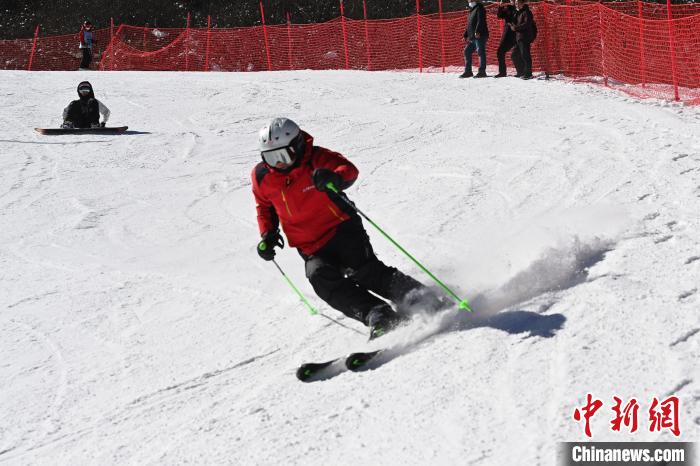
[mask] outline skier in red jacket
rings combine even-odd
[[[340,191],[350,187],[358,177],[358,169],[341,154],[313,144],[313,138],[290,119],[277,117],[259,131],[259,146],[263,160],[252,171],[252,188],[256,203],[258,225],[262,238],[257,247],[258,254],[265,260],[273,260],[276,247],[285,247],[279,228],[280,224],[290,246],[296,248],[304,260],[306,275],[318,296],[340,312],[370,327],[370,340],[391,330],[404,321],[405,317],[394,311],[388,301],[393,302],[400,311],[420,304],[424,309],[436,310],[442,307],[442,301],[429,289],[411,277],[381,262],[374,253],[368,236],[356,211],[349,207],[344,193],[336,194],[326,187],[330,181]]]

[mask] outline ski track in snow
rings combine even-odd
[[[639,399],[642,413],[652,397],[680,397],[682,441],[699,439],[698,403],[700,232],[700,109],[651,100],[642,102],[604,89],[559,81],[459,80],[453,75],[431,74],[297,71],[269,73],[2,73],[0,125],[0,400],[0,464],[406,464],[555,465],[558,441],[584,441],[583,428],[571,418],[591,392],[610,409],[613,396]],[[412,324],[370,344],[358,333],[309,315],[275,269],[257,258],[254,248],[258,234],[249,173],[260,157],[255,149],[257,129],[278,114],[296,119],[322,145],[347,155],[360,169],[360,178],[347,193],[365,213],[472,304],[475,314],[453,310],[429,317],[416,308]],[[112,111],[111,124],[128,124],[132,132],[118,136],[41,136],[32,128],[56,125],[78,82],[87,77]],[[360,373],[344,372],[319,382],[300,384],[293,375],[298,364],[384,346],[392,347]],[[360,332],[366,329],[325,306],[311,291],[297,253],[284,248],[278,262],[321,312]],[[674,441],[669,433],[649,433],[643,414],[637,434],[611,432],[607,413],[591,420],[595,441]],[[366,224],[378,257],[429,284],[422,272]]]

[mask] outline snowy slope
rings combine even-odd
[[[598,88],[558,81],[458,80],[455,75],[364,72],[192,73],[1,73],[0,84],[0,464],[417,464],[554,465],[557,441],[584,441],[583,426],[571,418],[590,392],[606,404],[592,420],[593,440],[675,440],[669,432],[649,433],[646,411],[653,397],[680,397],[681,441],[700,439],[700,109],[656,102],[643,102]],[[254,249],[258,235],[248,173],[259,157],[255,149],[257,129],[273,116],[290,116],[316,137],[316,143],[346,154],[360,168],[360,178],[348,193],[361,209],[475,306],[475,316],[453,311],[434,318],[417,315],[415,325],[385,338],[403,348],[400,355],[369,371],[302,385],[293,375],[297,364],[367,348],[363,327],[323,305],[305,280],[301,258],[288,248],[278,255],[280,264],[320,310],[352,329],[309,315],[272,265],[259,260]],[[88,77],[112,112],[111,124],[128,124],[134,132],[120,136],[40,136],[32,127],[56,125],[78,82]],[[634,434],[610,431],[612,396],[640,400],[640,430]],[[366,224],[379,257],[427,283],[426,276]]]

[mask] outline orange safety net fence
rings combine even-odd
[[[454,71],[464,65],[462,35],[465,28],[467,11],[459,11],[382,20],[358,20],[340,17],[328,22],[315,24],[287,24],[224,29],[198,28],[148,28],[123,25],[116,28],[95,30],[95,66],[101,70],[233,71],[266,71],[306,69],[321,70],[336,69],[376,70]],[[606,85],[639,97],[653,97],[697,104],[700,100],[700,4],[667,5],[639,2],[595,3],[583,0],[567,0],[566,3],[538,2],[529,3],[539,30],[532,47],[533,71]],[[0,41],[0,69],[28,69],[37,70],[76,70],[80,59],[76,35],[43,38],[31,39]],[[487,16],[490,34],[487,44],[488,65],[497,65],[496,52],[504,23],[496,17],[497,5],[487,5]]]
[[[29,62],[32,61],[31,71],[52,71],[77,70],[79,66],[82,55],[79,45],[78,34],[56,36],[37,37],[35,47],[33,39],[0,40],[0,69],[10,70],[29,69]],[[99,67],[99,59],[110,42],[110,29],[93,30],[93,68]]]

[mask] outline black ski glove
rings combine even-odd
[[[342,183],[343,181],[341,176],[333,171],[328,169],[323,168],[319,168],[314,171],[312,176],[313,182],[317,190],[324,192],[333,192],[326,186],[329,182],[333,184],[337,190],[341,190]]]
[[[263,234],[261,240],[257,246],[257,252],[261,258],[267,261],[273,260],[276,254],[274,248],[277,246],[284,249],[284,241],[278,230],[273,231],[269,231]]]

